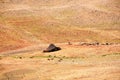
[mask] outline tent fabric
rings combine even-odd
[[[50,44],[46,50],[43,50],[43,52],[52,52],[57,51],[62,49],[60,47],[56,47],[54,44]]]

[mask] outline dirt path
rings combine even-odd
[[[96,46],[92,45],[82,45],[82,46],[77,42],[72,42],[72,45],[68,45],[68,43],[56,43],[56,45],[62,47],[62,50],[60,51],[55,52],[51,53],[43,54],[41,50],[47,47],[50,44],[44,44],[32,46],[22,49],[6,52],[7,53],[5,54],[10,56],[2,56],[0,60],[0,80],[120,80],[120,45],[100,45]],[[15,54],[13,55],[9,55],[11,54]]]
[[[35,45],[23,48],[15,50],[8,51],[4,52],[1,52],[0,55],[3,55],[1,54],[6,55],[13,54],[22,53],[34,51],[41,51],[48,47],[50,45],[48,44],[37,44],[39,45]],[[56,43],[55,45],[62,47],[64,46],[74,46],[72,47],[79,46],[83,46],[87,47],[85,46],[92,47],[97,47],[101,46],[104,47],[109,46],[107,47],[112,46],[114,47],[115,46],[120,46],[120,44],[104,45],[97,45],[99,46],[93,45],[81,45],[80,42],[71,42],[71,45],[70,45],[66,42],[67,43]],[[88,43],[86,44],[90,44],[92,43]]]

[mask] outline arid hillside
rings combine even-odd
[[[120,80],[120,0],[0,0],[0,80]]]
[[[16,47],[16,46],[20,45],[21,47],[26,46],[33,44],[39,43],[50,43],[69,42],[67,41],[74,42],[106,42],[119,43],[120,41],[120,1],[118,0],[91,0],[93,1],[87,0],[38,0],[0,0],[0,51],[4,51],[4,49],[9,48],[11,50],[10,46]],[[15,49],[17,48],[13,48],[11,49]]]
[[[24,36],[23,36],[13,29],[12,28],[1,25],[0,26],[0,52],[2,52],[8,50],[12,50],[24,47],[30,45],[30,42],[26,41],[24,38]]]

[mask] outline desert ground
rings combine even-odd
[[[38,50],[34,48],[34,50],[25,52],[18,52],[20,51],[15,52],[12,54],[1,54],[0,65],[0,72],[1,70],[0,76],[0,80],[119,80],[120,78],[120,44],[108,45],[99,45],[95,46],[91,45],[80,45],[77,43],[75,44],[70,45],[66,44],[57,44],[58,47],[59,45],[62,49],[63,50],[49,53],[43,53],[42,50]],[[48,46],[46,45],[43,48]]]
[[[0,0],[0,80],[120,80],[120,0]],[[61,48],[61,50],[49,53],[43,53],[43,51],[52,43]],[[99,43],[99,45],[95,45],[92,43]],[[84,45],[80,45],[84,43]]]

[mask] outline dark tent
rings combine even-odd
[[[62,49],[60,47],[56,47],[54,44],[50,44],[48,48],[42,52],[52,52],[57,51]]]

